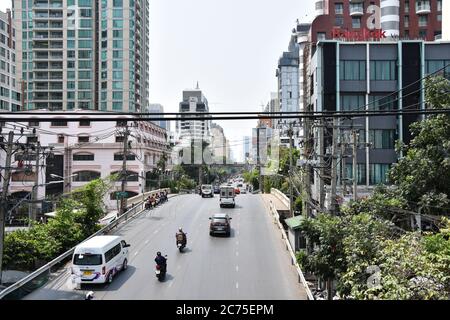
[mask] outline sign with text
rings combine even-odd
[[[331,32],[331,39],[341,39],[357,41],[361,41],[378,40],[386,38],[386,32],[381,29],[373,29],[375,30],[364,29],[351,31],[338,28],[334,28]]]

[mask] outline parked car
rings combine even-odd
[[[218,233],[221,234],[225,234],[226,236],[230,236],[231,230],[231,220],[232,218],[227,214],[214,214],[213,216],[209,218],[211,220],[210,225],[210,234],[211,236]]]
[[[74,282],[78,284],[89,283],[111,283],[114,277],[119,271],[127,269],[128,263],[128,248],[129,246],[121,236],[96,236],[80,244],[76,247],[73,254],[71,271]]]

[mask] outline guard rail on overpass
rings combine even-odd
[[[19,299],[23,297],[46,283],[53,269],[55,271],[58,269],[71,258],[76,246],[75,246],[27,276],[0,292],[0,299]],[[82,243],[96,236],[101,235],[108,234],[111,230],[115,228],[120,224],[125,223],[130,219],[138,215],[144,211],[144,199],[150,195],[158,193],[162,191],[166,191],[169,189],[161,189],[157,190],[154,190],[128,199],[134,207],[128,209],[126,212],[115,220],[105,226],[85,240]]]

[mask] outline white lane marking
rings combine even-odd
[[[158,233],[159,230],[155,230],[154,233],[154,234]]]
[[[236,289],[238,289],[239,285],[238,281],[237,283],[236,281]]]
[[[136,251],[134,255],[136,256],[137,255],[139,251]]]
[[[237,256],[239,256],[239,252],[237,250],[236,255]]]
[[[236,267],[236,271],[238,272],[239,271],[239,267],[237,265]]]
[[[182,267],[179,265],[178,264],[177,269],[180,269]]]
[[[239,241],[236,241],[236,245],[239,245]]]
[[[168,286],[169,287],[171,287],[173,283],[173,281],[171,281]]]
[[[149,240],[147,239],[145,242],[145,244],[148,244]]]

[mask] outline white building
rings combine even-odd
[[[210,130],[211,126],[211,120],[198,120],[186,119],[186,117],[192,118],[199,117],[205,117],[205,113],[209,113],[208,101],[197,85],[196,89],[183,90],[183,100],[179,106],[179,111],[183,115],[179,116],[180,120],[176,122],[177,137],[179,141],[202,140],[210,144],[211,134]]]
[[[46,156],[40,155],[40,168],[38,175],[39,186],[37,199],[43,199],[69,192],[96,178],[105,178],[113,174],[122,172],[125,124],[123,121],[115,121],[111,115],[111,121],[95,122],[90,120],[96,113],[83,110],[82,115],[78,116],[69,115],[55,116],[52,122],[39,122],[33,121],[34,116],[28,116],[28,121],[16,123],[7,123],[3,130],[4,137],[9,132],[12,125],[16,125],[15,133],[18,133],[21,127],[25,128],[24,133],[29,136],[20,138],[21,142],[28,142],[34,144],[38,141],[45,150]],[[131,197],[146,191],[146,184],[149,179],[148,175],[156,170],[158,162],[165,152],[169,158],[168,139],[166,130],[148,121],[136,122],[132,120],[128,122],[130,134],[128,141],[130,147],[126,162],[127,178],[126,193]],[[16,168],[19,164],[16,160],[23,160],[23,166],[31,168],[26,172],[13,172],[9,192],[13,196],[21,197],[32,191],[32,187],[35,183],[36,175],[36,155],[32,153],[20,155],[20,153],[14,157],[12,166]],[[117,202],[115,198],[115,192],[121,190],[121,182],[117,182],[105,197],[105,203],[110,210],[117,210]],[[81,120],[74,122],[66,121],[75,117]],[[61,181],[60,177],[64,177],[64,184],[54,182]],[[170,159],[167,164],[167,168],[171,167]],[[36,136],[32,135],[33,130],[37,131]],[[53,155],[48,157],[50,151]]]
[[[211,137],[212,135],[211,143],[211,147],[212,155],[214,163],[221,164],[225,164],[228,159],[227,156],[227,145],[228,141],[225,136],[223,128],[219,125],[215,123],[212,123],[211,128]]]

